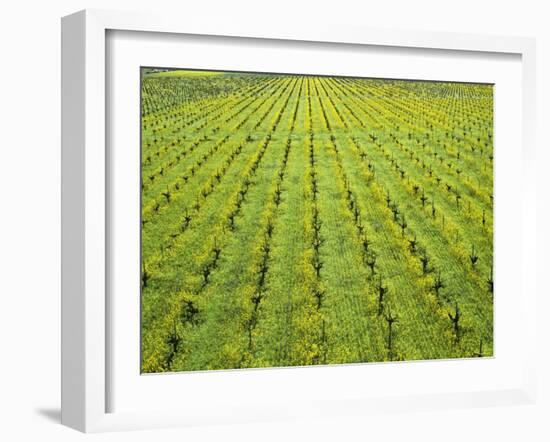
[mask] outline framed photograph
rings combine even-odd
[[[224,23],[95,10],[76,13],[62,20],[62,322],[62,423],[85,432],[253,421],[389,411],[531,403],[535,396],[535,181],[533,172],[535,71],[533,39],[330,27],[257,26],[252,23]]]

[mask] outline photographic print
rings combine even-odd
[[[150,373],[486,357],[493,356],[493,85],[488,84],[284,74],[205,71],[151,67],[141,68],[141,372]]]

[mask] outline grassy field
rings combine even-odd
[[[206,77],[218,75],[223,75],[223,72],[213,71],[208,71],[190,70],[186,71],[182,70],[165,70],[167,71],[153,72],[147,72],[147,77]]]
[[[143,75],[142,85],[142,372],[202,370],[493,356],[493,139],[493,88],[489,85],[260,74],[202,74],[181,72]]]

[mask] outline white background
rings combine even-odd
[[[370,438],[462,441],[467,440],[549,440],[547,421],[550,414],[550,354],[550,323],[541,317],[550,309],[550,304],[544,295],[540,301],[540,372],[544,374],[539,381],[540,398],[537,406],[512,407],[370,416],[366,418],[260,424],[255,425],[109,434],[85,436],[59,425],[60,279],[60,16],[88,7],[159,11],[186,14],[245,16],[252,20],[278,20],[331,22],[379,27],[536,36],[538,40],[539,175],[541,194],[538,201],[548,200],[549,178],[546,170],[548,158],[544,136],[550,117],[548,110],[549,88],[544,79],[550,79],[550,30],[543,2],[529,1],[513,2],[469,0],[447,2],[422,0],[408,1],[314,1],[280,0],[261,3],[243,0],[191,2],[101,0],[43,2],[23,0],[3,5],[0,20],[1,63],[0,72],[0,145],[2,150],[0,176],[0,390],[0,437],[4,440],[82,440],[87,437],[102,441],[199,440],[353,440]],[[541,226],[550,225],[546,204],[539,212],[539,292],[548,294],[548,283],[542,279],[549,262],[541,244],[549,246],[548,235]]]

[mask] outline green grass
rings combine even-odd
[[[146,73],[146,76],[151,77],[183,77],[183,78],[190,77],[207,77],[220,75],[224,75],[224,72],[211,71],[189,70],[182,70],[176,69],[178,70],[171,70],[159,72],[152,72],[150,71]]]
[[[146,372],[177,371],[493,356],[492,256],[493,252],[492,203],[492,121],[493,91],[490,85],[419,82],[327,77],[175,71],[145,75],[142,84],[142,371]],[[456,328],[456,308],[461,313]]]

